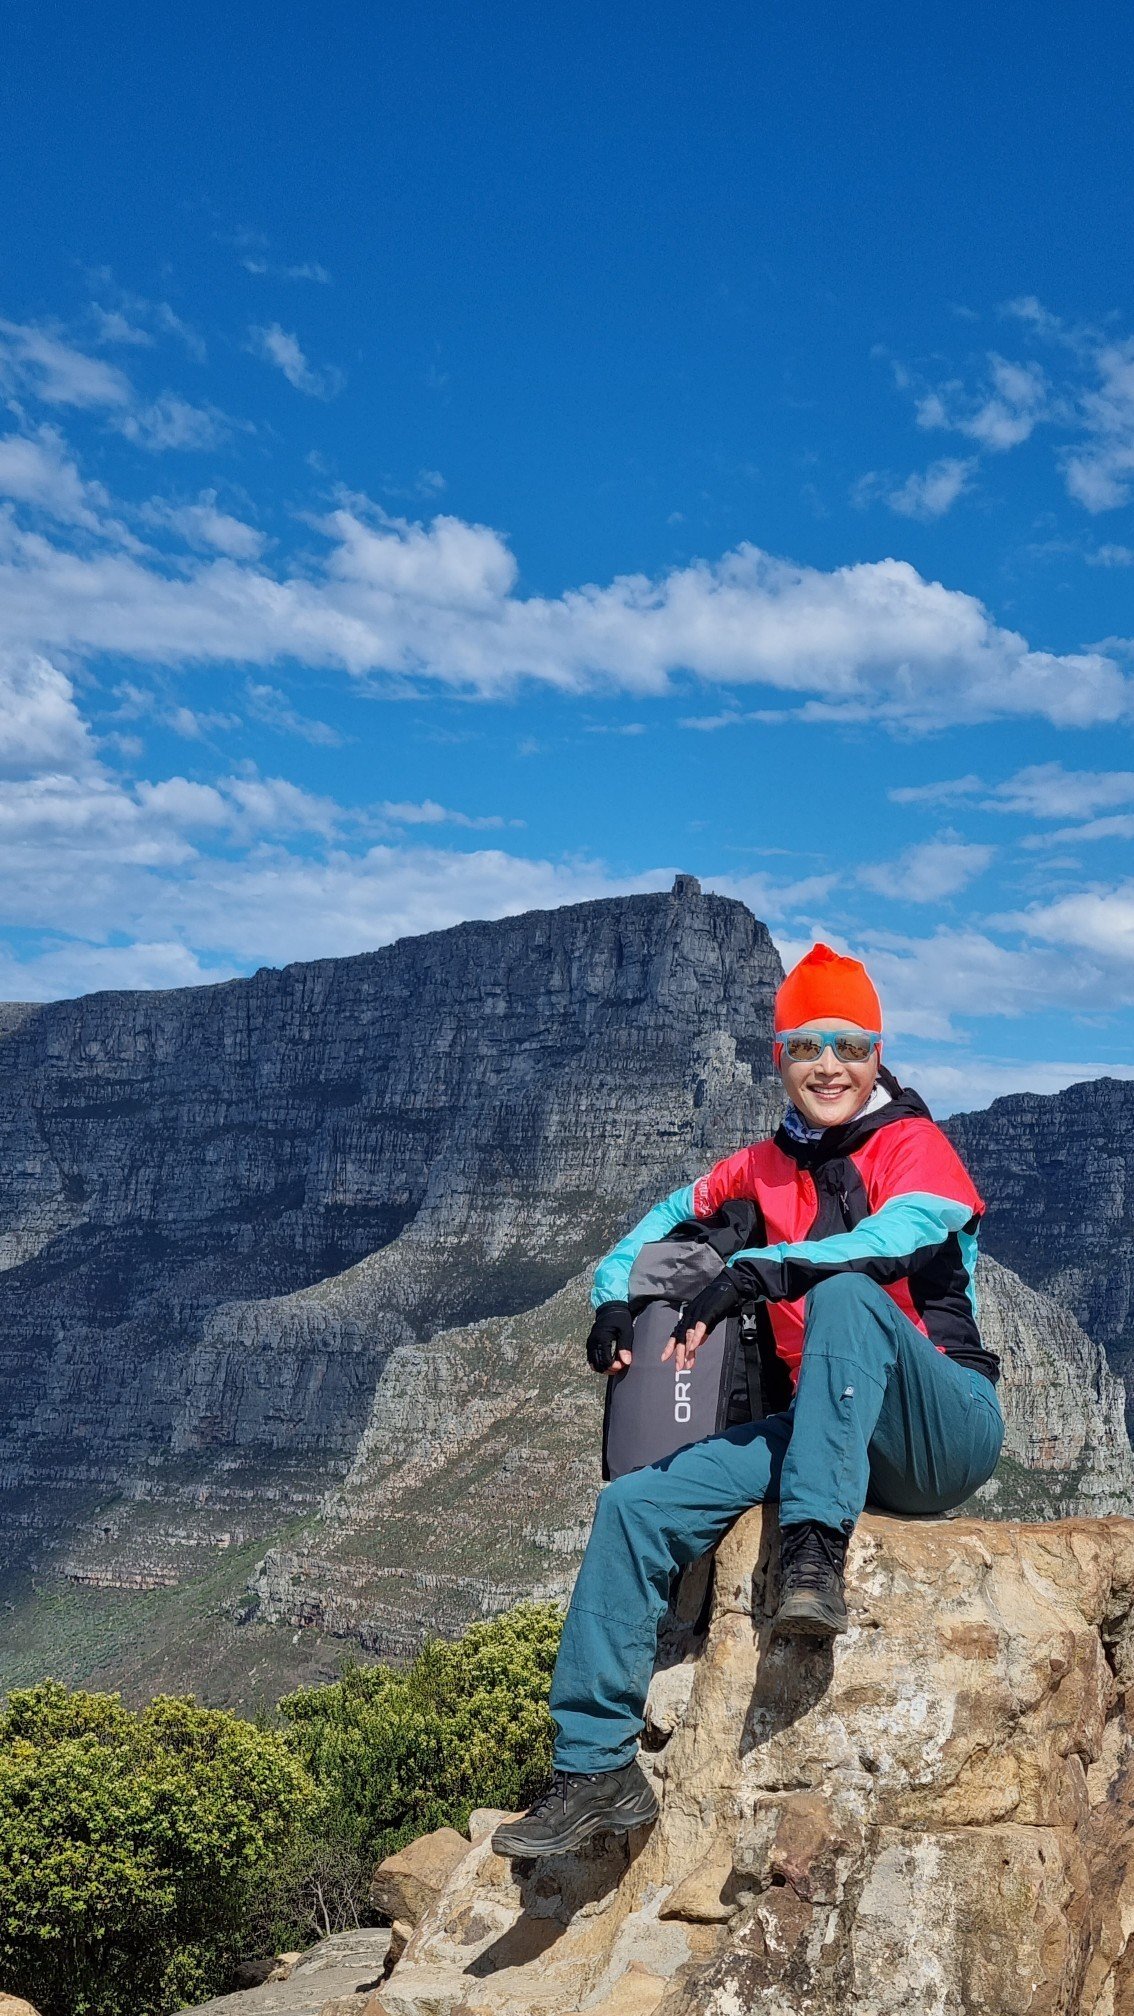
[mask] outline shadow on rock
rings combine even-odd
[[[520,1891],[522,1911],[516,1922],[479,1953],[464,1971],[479,1978],[537,1959],[555,1944],[578,1914],[603,1909],[648,1838],[651,1829],[642,1829],[621,1836],[601,1835],[572,1855],[514,1862],[513,1872]]]
[[[756,1679],[741,1738],[740,1755],[744,1757],[795,1724],[814,1709],[831,1686],[834,1673],[834,1642],[766,1630],[761,1633],[761,1647]]]

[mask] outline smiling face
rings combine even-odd
[[[876,1045],[865,1062],[846,1064],[837,1058],[832,1048],[826,1047],[814,1062],[792,1063],[784,1052],[781,1058],[780,1075],[788,1096],[806,1122],[812,1127],[828,1127],[844,1124],[855,1116],[868,1099],[877,1079],[880,1059]],[[849,1021],[827,1017],[799,1025],[800,1029],[817,1032],[837,1026],[851,1031],[862,1027]]]

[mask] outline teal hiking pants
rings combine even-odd
[[[564,1628],[551,1691],[555,1768],[573,1773],[622,1768],[635,1754],[655,1656],[658,1624],[667,1607],[673,1573],[711,1549],[740,1514],[757,1503],[779,1500],[782,1526],[814,1520],[849,1533],[867,1501],[899,1513],[931,1515],[956,1507],[994,1472],[1005,1432],[995,1388],[981,1373],[964,1369],[939,1352],[878,1286],[862,1275],[841,1274],[816,1287],[808,1297],[805,1342],[797,1390],[790,1410],[693,1444],[654,1466],[623,1476],[603,1489]]]

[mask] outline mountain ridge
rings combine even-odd
[[[257,1665],[297,1676],[337,1640],[401,1655],[429,1628],[457,1627],[475,1613],[477,1584],[493,1603],[567,1587],[597,1482],[599,1389],[580,1354],[589,1266],[646,1203],[776,1122],[783,1098],[771,1065],[771,1008],[782,967],[767,930],[744,906],[679,877],[674,890],[465,925],[369,952],[161,994],[99,993],[0,1020],[0,1507],[18,1638],[0,1675],[23,1670],[27,1644],[59,1645],[74,1665],[87,1615],[105,1679],[114,1656],[177,1685],[193,1680],[193,1586],[202,1589],[200,1671],[231,1700]],[[999,1511],[1111,1506],[1128,1490],[1129,1447],[1114,1433],[1116,1394],[1094,1345],[1060,1308],[989,1276],[1021,1377],[1016,1474],[1004,1473]],[[540,1417],[540,1448],[524,1448],[525,1420],[477,1360],[477,1337]],[[145,1622],[140,1636],[106,1613],[112,1595]],[[154,1639],[164,1615],[180,1650],[172,1666]],[[1047,1497],[1027,1499],[1029,1463]]]

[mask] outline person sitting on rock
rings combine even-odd
[[[787,976],[775,997],[773,1054],[790,1103],[776,1135],[738,1151],[652,1209],[596,1269],[588,1359],[597,1372],[615,1375],[630,1363],[634,1330],[627,1298],[630,1269],[639,1249],[690,1218],[709,1219],[731,1198],[754,1202],[765,1243],[738,1252],[684,1310],[663,1355],[688,1369],[710,1329],[745,1303],[762,1302],[795,1391],[788,1410],[726,1430],[610,1483],[602,1492],[562,1636],[550,1693],[555,1738],[552,1787],[525,1815],[498,1828],[492,1845],[505,1856],[569,1853],[599,1831],[622,1832],[654,1820],[658,1802],[635,1756],[660,1625],[675,1572],[713,1548],[740,1514],[760,1502],[779,1501],[780,1597],[772,1628],[828,1640],[848,1627],[842,1579],[849,1537],[867,1501],[896,1513],[934,1515],[956,1507],[992,1475],[1005,1432],[996,1389],[1000,1362],[980,1344],[973,1286],[977,1228],[984,1206],[963,1164],[919,1097],[881,1066],[882,1016],[878,995],[863,965],[818,943]]]

